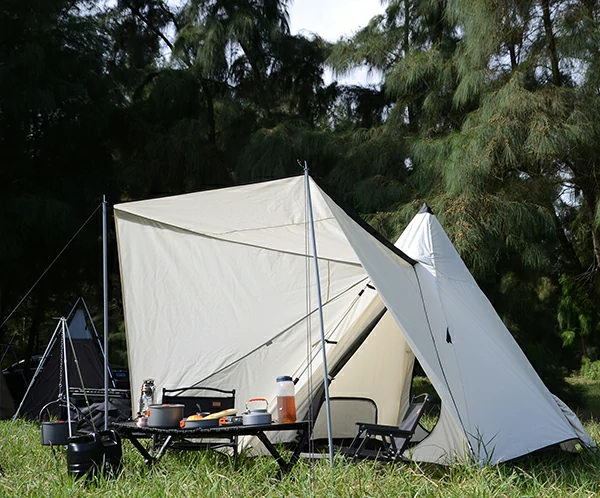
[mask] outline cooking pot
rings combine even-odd
[[[246,404],[246,411],[242,415],[243,425],[261,425],[270,424],[272,420],[271,415],[267,410],[268,404],[267,400],[264,398],[253,398],[248,400]],[[248,404],[254,402],[265,402],[265,408],[256,408],[251,410],[248,408]]]
[[[204,428],[219,427],[219,419],[215,418],[191,419],[187,418],[182,420],[181,421],[181,428],[189,429],[196,428]]]
[[[153,405],[150,405],[148,411],[147,426],[155,428],[179,428],[181,420],[183,419],[184,408],[184,404],[157,404]]]
[[[44,420],[45,416],[51,417],[53,413],[58,414],[62,413],[64,417],[64,411],[67,410],[75,412],[76,407],[73,405],[67,405],[65,401],[59,399],[48,403],[40,410],[39,419],[41,427],[41,445],[67,445],[70,436],[75,435],[77,428],[77,423],[75,415],[71,415],[71,423],[69,431],[69,422],[66,420]],[[49,408],[56,404],[53,411]]]
[[[69,425],[68,421],[45,421],[41,423],[41,445],[66,445],[70,436],[69,429]],[[75,434],[76,430],[77,422],[71,421],[71,434]]]

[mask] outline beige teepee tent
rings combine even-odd
[[[418,214],[395,246],[389,244],[358,219],[350,215],[311,179],[311,186],[324,321],[334,437],[352,435],[357,420],[397,425],[407,407],[413,362],[416,357],[442,400],[440,420],[430,435],[422,431],[421,440],[408,456],[416,460],[446,463],[462,458],[482,463],[499,463],[550,445],[577,442],[590,446],[594,444],[573,413],[548,391],[468,271],[435,217],[426,209]],[[296,399],[299,417],[306,417],[311,406],[321,412],[315,425],[315,436],[322,434],[323,378],[316,303],[317,286],[310,267],[312,258],[307,230],[305,182],[302,176],[245,186],[116,205],[115,209],[131,379],[134,387],[150,376],[160,388],[199,384],[236,390],[239,412],[248,398],[260,396],[274,401],[276,376],[291,375],[296,379]]]

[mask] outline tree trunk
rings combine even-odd
[[[596,201],[596,197],[591,188],[585,187],[581,187],[584,198],[584,209],[590,226],[593,246],[594,264],[593,269],[596,274],[600,268],[600,234],[595,226],[594,219],[594,208]]]
[[[249,63],[255,82],[255,86],[258,90],[258,103],[264,112],[267,119],[270,119],[271,113],[270,101],[263,76],[265,72],[262,64],[257,57],[253,57],[253,53],[248,45],[240,41],[240,45]]]
[[[404,52],[404,56],[407,57],[409,49],[410,33],[410,0],[405,0],[404,3],[404,41],[403,39],[404,46],[403,48]]]
[[[207,108],[209,132],[209,141],[212,145],[216,147],[216,129],[214,109],[214,103],[212,95],[207,81],[202,77],[200,81],[205,96]]]
[[[511,65],[511,69],[513,72],[516,71],[517,67],[517,61],[515,48],[516,47],[512,44],[509,45],[509,50]]]
[[[573,174],[572,182],[581,190],[583,201],[583,207],[591,232],[594,261],[593,265],[594,273],[597,274],[600,270],[600,234],[595,225],[595,207],[598,200],[598,191],[595,187],[598,183],[594,172],[596,167],[595,163],[588,164],[588,163],[579,161],[570,164],[570,168]]]
[[[2,342],[4,335],[5,331],[5,327],[1,325],[4,321],[6,312],[5,307],[6,307],[5,302],[2,283],[0,283],[0,342]]]
[[[554,35],[552,29],[552,22],[551,20],[549,0],[541,0],[542,8],[542,14],[548,50],[550,58],[553,81],[554,85],[558,87],[562,86],[561,75],[560,76],[558,56],[556,49]]]
[[[562,251],[562,254],[565,259],[565,266],[570,269],[570,272],[575,275],[581,275],[585,270],[571,242],[566,235],[564,227],[562,226],[558,217],[553,207],[550,205],[549,210],[557,227],[557,234]]]
[[[24,365],[24,371],[27,375],[30,370],[31,360],[35,350],[36,345],[39,339],[39,330],[44,317],[45,307],[47,300],[47,293],[44,287],[40,287],[37,295],[37,299],[34,310],[29,331],[26,351]],[[28,376],[28,381],[30,380]]]

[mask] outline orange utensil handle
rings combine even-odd
[[[268,403],[267,399],[265,398],[252,398],[248,400],[248,404],[249,402],[260,401],[264,401]]]

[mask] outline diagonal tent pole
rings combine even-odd
[[[37,378],[44,366],[57,339],[61,325],[60,321],[53,333],[44,353],[32,378],[24,394],[18,407],[11,420],[13,422],[17,419],[26,400]]]
[[[104,321],[103,319],[104,349],[104,430],[108,430],[108,408],[109,404],[108,387],[109,368],[108,365],[108,280],[107,257],[107,224],[106,201],[106,197],[104,194],[102,202],[102,230],[103,252],[103,294],[104,302],[103,313]]]
[[[329,459],[332,469],[334,465],[333,458],[333,444],[332,435],[331,412],[329,392],[329,380],[326,355],[326,349],[322,303],[320,280],[315,232],[314,220],[313,215],[308,168],[306,161],[304,163],[304,173],[306,184],[308,209],[312,238],[313,259],[315,266],[319,316],[320,322],[321,344],[323,368],[324,372],[324,385],[328,435]]]
[[[95,325],[88,307],[84,299],[80,297],[80,301],[86,314],[87,318],[92,329],[96,340],[103,358],[106,356],[104,352],[103,342],[101,340]],[[115,387],[115,379],[110,364],[108,364],[109,385],[114,388]]]

